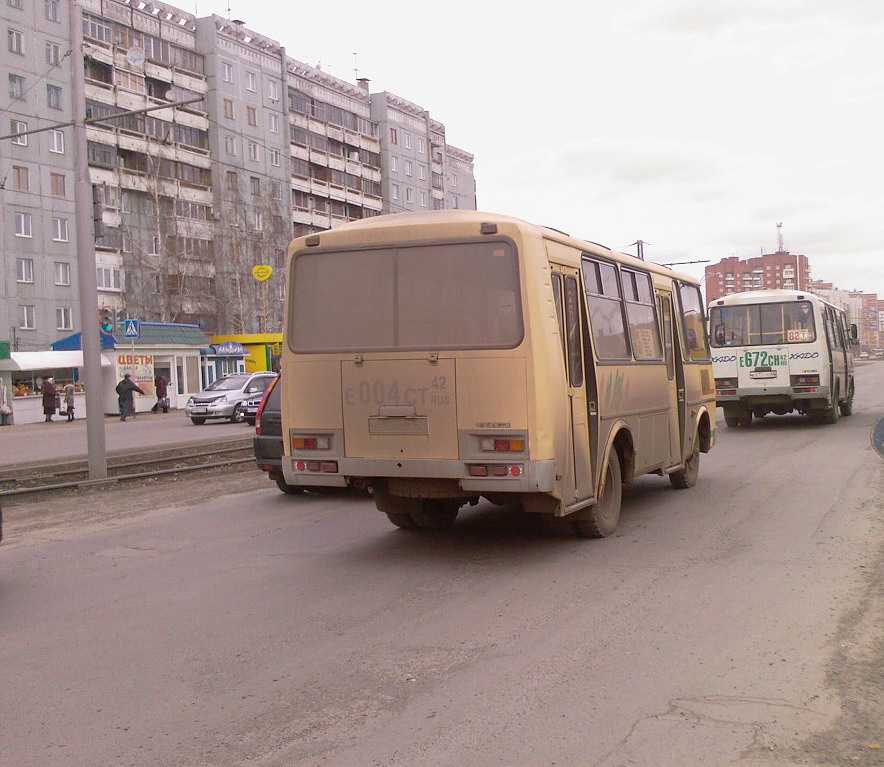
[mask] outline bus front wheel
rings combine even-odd
[[[586,519],[575,520],[574,525],[578,535],[589,538],[600,538],[609,536],[613,534],[619,520],[622,496],[622,483],[619,457],[616,452],[612,449],[606,465],[602,493],[596,503],[589,511]]]
[[[700,457],[699,442],[699,435],[695,435],[694,443],[692,452],[687,458],[683,469],[669,474],[669,478],[673,487],[679,489],[686,489],[694,486],[698,477]]]

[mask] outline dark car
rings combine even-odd
[[[359,496],[369,494],[367,483],[358,482],[349,488],[314,486],[297,486],[286,483],[282,470],[283,437],[280,397],[280,377],[276,377],[267,388],[257,410],[255,424],[256,428],[253,443],[257,467],[268,474],[282,492],[289,494],[296,494],[304,491],[323,494],[331,494],[348,493]]]
[[[246,400],[240,404],[241,413],[243,417],[243,421],[254,427],[256,423],[257,413],[264,396],[264,391],[259,394]]]
[[[255,415],[256,430],[253,439],[254,452],[258,468],[267,472],[282,492],[292,494],[300,492],[301,488],[286,483],[281,468],[283,449],[279,378],[278,376],[270,384],[264,393]]]

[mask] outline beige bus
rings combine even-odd
[[[579,536],[601,537],[613,534],[620,514],[622,485],[643,474],[667,475],[675,488],[688,488],[696,482],[700,452],[707,452],[715,442],[715,391],[701,294],[695,279],[608,248],[513,218],[473,211],[439,211],[379,216],[294,240],[289,250],[288,289],[282,363],[283,474],[286,483],[308,489],[369,485],[378,509],[401,528],[444,528],[453,523],[462,505],[488,501],[565,519]]]

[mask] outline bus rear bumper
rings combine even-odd
[[[299,485],[347,486],[349,478],[387,478],[411,480],[413,484],[419,484],[420,478],[455,480],[463,492],[480,495],[486,493],[548,493],[554,491],[556,476],[555,459],[498,461],[451,459],[415,459],[409,460],[350,458],[337,458],[338,472],[332,473],[296,471],[295,460],[288,456],[283,459],[285,480],[290,484]],[[476,476],[476,472],[483,470],[475,467],[483,467],[488,476]]]

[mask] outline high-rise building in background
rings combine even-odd
[[[7,0],[0,8],[8,39],[3,61],[8,91],[0,136],[44,127],[47,131],[0,141],[0,198],[6,213],[0,260],[0,340],[15,350],[45,349],[55,340],[98,321],[80,317],[78,301],[74,164],[72,85],[77,66],[85,73],[88,160],[100,224],[95,246],[100,306],[144,320],[195,323],[208,333],[247,333],[280,331],[284,287],[284,256],[291,237],[390,211],[477,207],[472,155],[445,143],[445,127],[423,108],[388,92],[370,94],[367,79],[353,85],[290,57],[279,43],[236,22],[213,16],[201,18],[160,2],[83,1],[83,61],[71,48],[70,4],[55,0]],[[251,269],[265,263],[275,269],[271,280],[256,282]]]
[[[705,290],[707,303],[722,296],[752,290],[781,289],[808,290],[810,283],[810,266],[807,256],[779,251],[742,260],[737,257],[728,257],[705,267]]]

